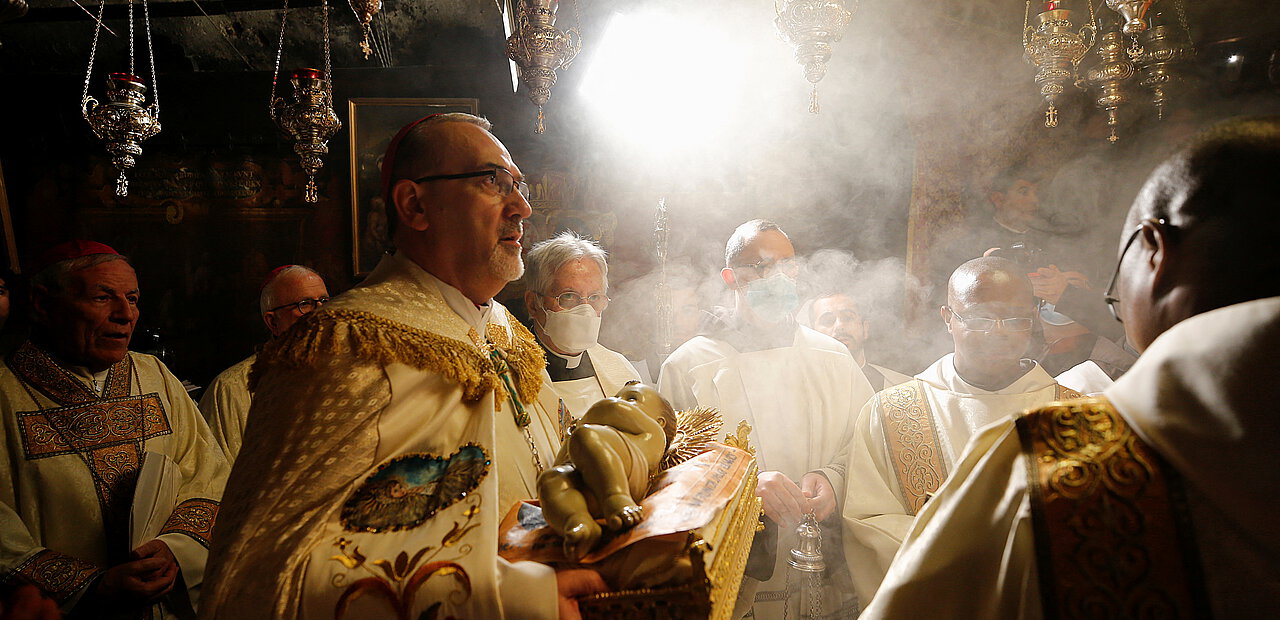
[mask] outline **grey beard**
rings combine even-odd
[[[494,247],[489,260],[489,268],[492,275],[505,281],[509,282],[517,280],[523,276],[525,268],[519,250],[515,250],[514,255],[503,245],[499,244]]]

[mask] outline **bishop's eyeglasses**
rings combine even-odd
[[[328,296],[316,298],[306,298],[293,303],[283,305],[267,310],[270,312],[276,312],[285,309],[296,308],[300,315],[308,314],[329,301],[331,299]]]
[[[486,170],[463,173],[426,176],[412,180],[416,183],[430,182],[434,181],[489,177],[487,182],[494,192],[503,197],[510,196],[513,191],[517,191],[527,200],[530,195],[530,186],[525,182],[516,180],[511,172],[504,168],[496,167]]]

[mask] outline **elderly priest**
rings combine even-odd
[[[155,357],[127,351],[138,315],[139,285],[129,260],[101,242],[73,241],[47,251],[32,282],[33,335],[9,356],[0,370],[0,410],[4,434],[0,446],[0,570],[9,581],[32,583],[59,602],[63,610],[95,617],[189,616],[203,577],[207,551],[228,467],[199,412],[178,379]]]

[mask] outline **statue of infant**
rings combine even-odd
[[[643,509],[636,503],[647,494],[650,476],[657,471],[677,426],[674,408],[651,386],[632,380],[614,396],[600,400],[589,408],[559,451],[554,465],[538,477],[539,497],[547,524],[564,537],[565,555],[576,561],[588,554],[601,536],[602,530],[596,519],[602,519],[609,529],[619,531],[636,525],[644,518]]]

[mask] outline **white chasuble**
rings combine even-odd
[[[1024,410],[1078,394],[1062,390],[1040,366],[1029,360],[1023,362],[1034,366],[1007,387],[992,392],[967,384],[954,369],[954,354],[945,355],[911,381],[880,392],[862,409],[855,426],[848,464],[848,482],[843,504],[845,554],[860,601],[869,602],[911,525],[919,506],[946,480],[973,435],[981,428],[997,421],[1009,420]]]
[[[74,605],[103,570],[130,560],[129,551],[154,536],[166,543],[178,562],[189,602],[199,598],[209,544],[228,468],[204,421],[179,380],[155,357],[132,352],[108,370],[101,393],[94,389],[93,376],[85,368],[63,365],[29,342],[10,355],[0,370],[0,414],[3,418],[0,445],[0,576],[36,585],[66,609]],[[165,486],[174,496],[135,498],[135,487],[145,459],[171,460]],[[131,509],[154,515],[158,531],[131,532]],[[185,601],[173,601],[156,610],[165,618],[189,605]]]
[[[211,578],[218,593],[200,609],[204,618],[555,618],[557,606],[555,577],[551,567],[528,562],[508,563],[497,556],[497,529],[501,516],[518,500],[536,497],[536,476],[558,451],[562,429],[557,400],[546,379],[543,354],[533,337],[496,302],[479,307],[402,256],[386,256],[365,282],[311,314],[261,353],[250,382],[255,391],[244,440],[226,495],[227,543],[215,547]]]
[[[1227,306],[1186,319],[1162,334],[1146,349],[1130,370],[1102,393],[1128,425],[1181,479],[1196,545],[1188,550],[1200,560],[1211,613],[1196,617],[1271,618],[1280,607],[1280,529],[1275,528],[1275,498],[1267,490],[1280,487],[1280,472],[1273,455],[1280,438],[1275,406],[1280,400],[1280,357],[1280,296]],[[956,468],[958,478],[950,479],[923,509],[864,618],[1012,618],[1035,620],[1044,616],[1035,530],[1044,525],[1034,523],[1027,457],[1012,419],[982,429]],[[1107,553],[1089,552],[1090,566],[1100,560],[1110,576],[1139,576],[1112,594],[1125,597],[1151,592],[1142,582],[1144,555],[1127,555],[1114,571]],[[1149,529],[1164,527],[1155,515],[1143,514],[1123,527]],[[1123,489],[1138,486],[1145,476],[1116,472]],[[1117,614],[1128,610],[1106,598],[1088,598]],[[1115,515],[1100,515],[1094,530],[1117,522]],[[1154,616],[1176,616],[1154,605]],[[1104,551],[1130,551],[1122,543]],[[1177,609],[1186,616],[1195,610]]]
[[[843,344],[807,328],[798,326],[791,346],[742,353],[724,341],[700,335],[684,344],[664,363],[659,381],[661,391],[681,408],[705,406],[721,409],[725,433],[733,433],[741,420],[752,426],[750,437],[761,471],[779,471],[798,484],[806,472],[819,471],[826,475],[840,498],[845,480],[844,468],[855,414],[873,393],[870,386]],[[754,603],[756,618],[779,618],[783,610],[788,567],[786,557],[796,541],[794,532],[780,531],[773,577],[763,584],[752,580],[744,584],[743,594],[754,592],[754,601],[740,602],[740,607]]]

